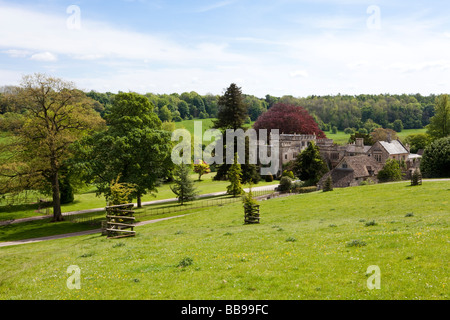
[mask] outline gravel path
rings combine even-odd
[[[46,219],[51,218],[51,216],[37,216],[25,218],[10,220],[0,221],[0,226],[5,225],[27,222]],[[101,208],[89,209],[62,213],[66,216],[69,215],[75,215],[96,212],[100,212],[106,209],[103,207]],[[169,198],[171,199],[166,199],[150,201],[141,203],[143,206],[162,203],[171,202],[177,201],[177,198]],[[218,196],[226,194],[225,190],[220,192],[217,192],[200,195],[199,194],[198,198],[202,198],[214,196]],[[272,185],[257,187],[252,188],[252,191],[264,190],[271,189],[275,189],[278,185]],[[248,191],[248,188],[243,190]]]
[[[94,229],[90,230],[72,233],[58,235],[36,238],[20,240],[7,242],[0,242],[0,247],[12,246],[17,245],[33,243],[45,241],[65,238],[85,235],[96,234],[101,233],[101,229]],[[140,226],[144,225],[177,218],[182,217],[187,215],[180,215],[176,216],[140,222],[135,225]]]

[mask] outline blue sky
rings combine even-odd
[[[233,82],[242,87],[243,92],[261,97],[267,94],[302,96],[331,94],[390,93],[450,93],[450,6],[447,1],[428,1],[288,0],[278,1],[256,0],[179,1],[147,0],[10,1],[0,0],[0,85],[18,85],[23,74],[42,72],[73,81],[82,90],[167,93],[191,91],[219,94]]]

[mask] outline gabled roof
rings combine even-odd
[[[399,154],[409,153],[408,151],[399,140],[394,140],[390,142],[384,141],[378,141],[383,148],[390,154],[392,155]]]
[[[356,178],[362,177],[366,177],[370,176],[369,170],[373,171],[375,175],[382,169],[382,165],[373,158],[366,155],[358,155],[356,156],[347,156],[343,158],[337,167],[340,167],[341,164],[345,162],[348,168],[353,171],[353,176]]]

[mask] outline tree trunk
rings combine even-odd
[[[141,195],[139,192],[137,195],[137,208],[142,208],[142,202]]]
[[[52,222],[59,222],[64,220],[61,212],[60,193],[59,188],[58,173],[56,170],[56,172],[52,174],[51,182],[52,186],[53,206],[53,217]]]

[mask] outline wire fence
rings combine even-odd
[[[242,196],[235,197],[222,195],[220,196],[209,198],[198,198],[194,201],[185,203],[186,204],[181,205],[177,202],[169,202],[162,204],[145,206],[141,209],[136,209],[134,217],[141,218],[152,216],[168,215],[173,213],[198,209],[217,206],[222,206],[242,201]],[[64,220],[73,222],[74,223],[88,223],[97,225],[100,225],[102,220],[106,220],[106,211],[99,211],[80,214],[63,213]],[[259,198],[263,196],[270,196],[277,193],[271,187],[266,189],[259,189],[255,191],[252,190],[252,194],[254,198]]]

